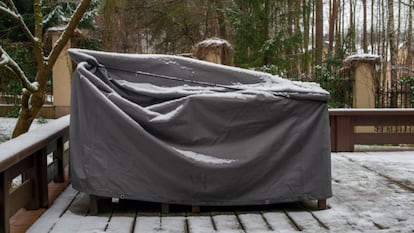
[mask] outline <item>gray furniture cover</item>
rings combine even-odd
[[[70,134],[70,162],[72,184],[75,189],[92,195],[174,204],[213,205],[250,205],[325,199],[331,197],[331,177],[329,123],[327,105],[329,94],[316,84],[288,81],[269,74],[215,64],[182,57],[165,55],[132,55],[72,49],[69,54],[78,65],[73,74]]]

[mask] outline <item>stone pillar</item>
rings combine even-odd
[[[376,66],[380,64],[380,57],[376,55],[368,54],[355,54],[347,57],[344,61],[345,68],[350,69],[352,76],[352,80],[354,80],[353,89],[353,108],[375,108],[375,96],[378,83],[376,72],[377,72]],[[374,127],[367,126],[369,127],[356,127],[355,132],[374,132]]]
[[[53,103],[55,111],[55,117],[58,118],[65,115],[69,114],[70,110],[71,87],[72,61],[68,55],[67,51],[71,46],[71,41],[69,40],[60,54],[54,66],[52,71],[53,97]],[[63,29],[59,28],[53,28],[49,30],[53,46],[63,31]]]
[[[347,57],[344,61],[344,66],[346,69],[350,69],[352,76],[352,80],[354,80],[353,91],[353,108],[375,108],[375,93],[377,86],[378,82],[376,73],[377,71],[376,66],[380,64],[380,58],[378,55],[368,54],[355,54]]]
[[[372,64],[365,63],[361,63],[355,67],[354,74],[353,97],[353,108],[375,108],[375,91],[377,87],[373,75],[373,69]]]
[[[193,53],[196,58],[200,60],[203,60],[219,64],[228,65],[233,65],[233,48],[229,42],[223,39],[217,38],[211,38],[200,42],[193,47]]]

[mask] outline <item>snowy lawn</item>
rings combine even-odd
[[[0,143],[10,139],[11,135],[17,120],[17,118],[12,118],[0,117]],[[50,121],[53,121],[53,119],[49,119],[39,118],[35,120],[34,121],[30,129],[33,129],[38,127]]]
[[[113,211],[94,216],[89,215],[89,199],[87,195],[78,192],[70,187],[56,200],[53,206],[30,228],[28,232],[49,232],[53,233],[70,232],[88,233],[95,232],[142,232],[146,233],[159,232],[209,233],[213,232],[230,233],[299,232],[401,232],[414,233],[414,150],[404,152],[367,152],[345,153],[332,153],[332,184],[334,196],[328,200],[329,209],[320,211],[315,209],[315,203],[296,203],[250,208],[227,208],[226,210],[202,207],[200,214],[194,214],[186,210],[165,214],[139,206],[130,204],[125,206],[115,205]]]

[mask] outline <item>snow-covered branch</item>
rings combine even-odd
[[[61,52],[68,41],[71,37],[86,10],[87,10],[91,0],[82,0],[75,11],[69,23],[66,27],[64,31],[57,41],[56,41],[48,58],[48,67],[51,69],[56,61],[58,57],[60,52]]]
[[[18,12],[16,7],[13,1],[14,0],[7,0],[8,3],[12,10],[17,13]]]
[[[8,70],[9,71],[20,81],[24,88],[31,92],[35,92],[39,90],[39,86],[37,82],[31,83],[27,77],[24,72],[19,66],[9,55],[0,45],[0,68],[2,67]]]
[[[0,5],[0,14],[2,14],[8,16],[12,19],[18,23],[18,24],[22,29],[27,38],[33,40],[34,36],[24,22],[22,17],[21,16],[21,15],[7,7],[3,5]]]
[[[34,15],[35,31],[35,35],[37,38],[41,38],[43,33],[43,20],[42,5],[42,1],[40,0],[34,0],[33,5]]]
[[[33,45],[34,53],[36,57],[37,61],[40,61],[40,65],[44,60],[43,53],[41,45],[41,43],[37,37],[35,37],[27,26],[22,17],[17,11],[16,7],[15,6],[12,1],[9,1],[11,5],[11,8],[6,6],[5,4],[0,4],[0,13],[9,17],[17,23],[18,25],[22,30],[26,37],[30,40]]]

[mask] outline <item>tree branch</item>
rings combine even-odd
[[[64,31],[58,39],[53,46],[49,56],[48,59],[48,71],[51,70],[57,59],[60,53],[63,49],[64,47],[71,37],[86,10],[87,10],[91,0],[82,0],[80,4],[78,6],[69,23],[66,27]]]
[[[10,71],[17,79],[21,82],[22,86],[32,93],[38,91],[39,87],[38,83],[37,82],[31,83],[27,77],[24,72],[19,66],[8,54],[0,45],[0,67],[3,67]]]
[[[412,8],[414,7],[414,5],[407,3],[401,0],[398,2],[405,6]]]
[[[17,13],[18,11],[13,1],[14,0],[7,0],[7,1],[14,12]]]
[[[30,41],[33,45],[34,52],[36,59],[40,64],[44,63],[43,51],[42,49],[40,40],[36,37],[35,37],[27,26],[22,17],[17,11],[16,6],[12,3],[11,2],[12,6],[13,10],[2,5],[0,5],[0,14],[2,14],[8,16],[18,24],[18,25],[22,30],[25,35]]]
[[[42,38],[43,32],[43,22],[42,4],[42,0],[34,0],[33,3],[34,17],[35,35],[38,38]]]

